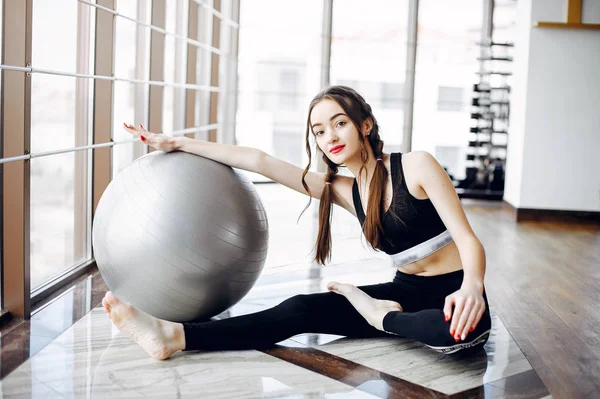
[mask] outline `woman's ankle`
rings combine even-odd
[[[184,324],[167,321],[161,320],[163,332],[167,338],[170,346],[176,351],[183,351],[185,348],[185,335],[183,325]]]

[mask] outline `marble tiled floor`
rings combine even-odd
[[[164,398],[175,397],[241,398],[321,395],[327,397],[355,394],[358,398],[371,396],[342,383],[257,351],[242,351],[184,354],[180,353],[167,361],[160,362],[149,359],[145,352],[115,329],[100,308],[96,308],[9,376],[1,382],[17,389],[29,384],[32,379],[53,391],[52,397],[81,397],[86,396],[120,398],[151,396]]]
[[[178,354],[168,361],[160,362],[149,359],[143,351],[114,328],[98,304],[106,288],[98,275],[87,279],[35,315],[28,331],[12,331],[3,337],[2,361],[18,362],[20,348],[23,352],[21,364],[0,382],[3,397],[208,397],[212,398],[297,397],[479,397],[508,397],[543,398],[549,393],[498,317],[493,316],[493,332],[483,354],[473,358],[457,359],[438,354],[417,343],[396,337],[353,341],[338,336],[306,334],[294,337],[269,350]],[[219,317],[228,317],[260,310],[278,303],[291,294],[324,291],[328,281],[339,280],[359,285],[391,280],[394,271],[388,258],[361,245],[359,226],[355,219],[343,211],[336,212],[337,223],[333,229],[334,253],[331,266],[319,267],[312,264],[308,255],[314,242],[315,220],[310,209],[296,226],[296,217],[305,204],[305,197],[276,185],[257,185],[269,217],[271,236],[269,258],[263,274],[251,292],[238,304]],[[12,334],[15,344],[13,351],[18,355],[10,357],[5,349],[6,337]],[[26,350],[17,346],[19,334],[29,337]]]

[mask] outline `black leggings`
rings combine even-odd
[[[397,335],[418,341],[442,353],[473,352],[481,349],[487,340],[491,326],[491,320],[485,291],[486,310],[474,331],[468,334],[465,341],[455,342],[449,331],[450,323],[445,321],[443,310],[445,297],[459,289],[463,279],[463,270],[430,277],[417,276],[398,272],[392,282],[358,287],[373,298],[396,301],[401,304],[404,312],[390,312],[384,317],[383,326],[386,332],[378,330],[370,325],[356,310],[346,298],[341,295],[331,292],[297,295],[285,300],[275,307],[259,312],[230,318],[199,323],[183,323],[187,350],[233,350],[266,348],[297,334],[306,333],[319,333],[339,335],[356,338],[377,337]]]

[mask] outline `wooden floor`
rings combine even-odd
[[[463,202],[472,226],[486,248],[488,267],[486,275],[486,287],[492,306],[551,393],[556,398],[600,397],[600,226],[588,224],[533,222],[515,223],[513,213],[505,203]]]

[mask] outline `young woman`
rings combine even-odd
[[[152,147],[167,152],[176,150],[189,152],[238,168],[259,173],[295,190],[320,200],[319,227],[315,259],[322,264],[329,260],[331,246],[330,213],[334,203],[358,217],[367,240],[373,247],[390,254],[398,270],[392,282],[360,287],[334,282],[327,284],[330,292],[293,296],[274,307],[258,313],[201,323],[177,323],[157,319],[130,306],[108,292],[103,300],[103,305],[113,323],[156,359],[165,359],[180,350],[262,349],[299,333],[324,333],[356,337],[371,337],[397,335],[417,340],[442,353],[469,353],[481,349],[488,339],[491,323],[484,287],[485,259],[484,248],[471,229],[454,188],[445,171],[433,157],[425,152],[384,154],[378,125],[370,107],[360,95],[346,86],[332,86],[318,94],[310,104],[306,134],[306,148],[310,161],[304,170],[252,148],[211,143],[182,137],[175,138],[153,133],[125,124],[125,129]],[[315,139],[327,166],[327,173],[310,172],[311,156],[310,139]],[[345,165],[356,178],[337,175],[339,165]]]

